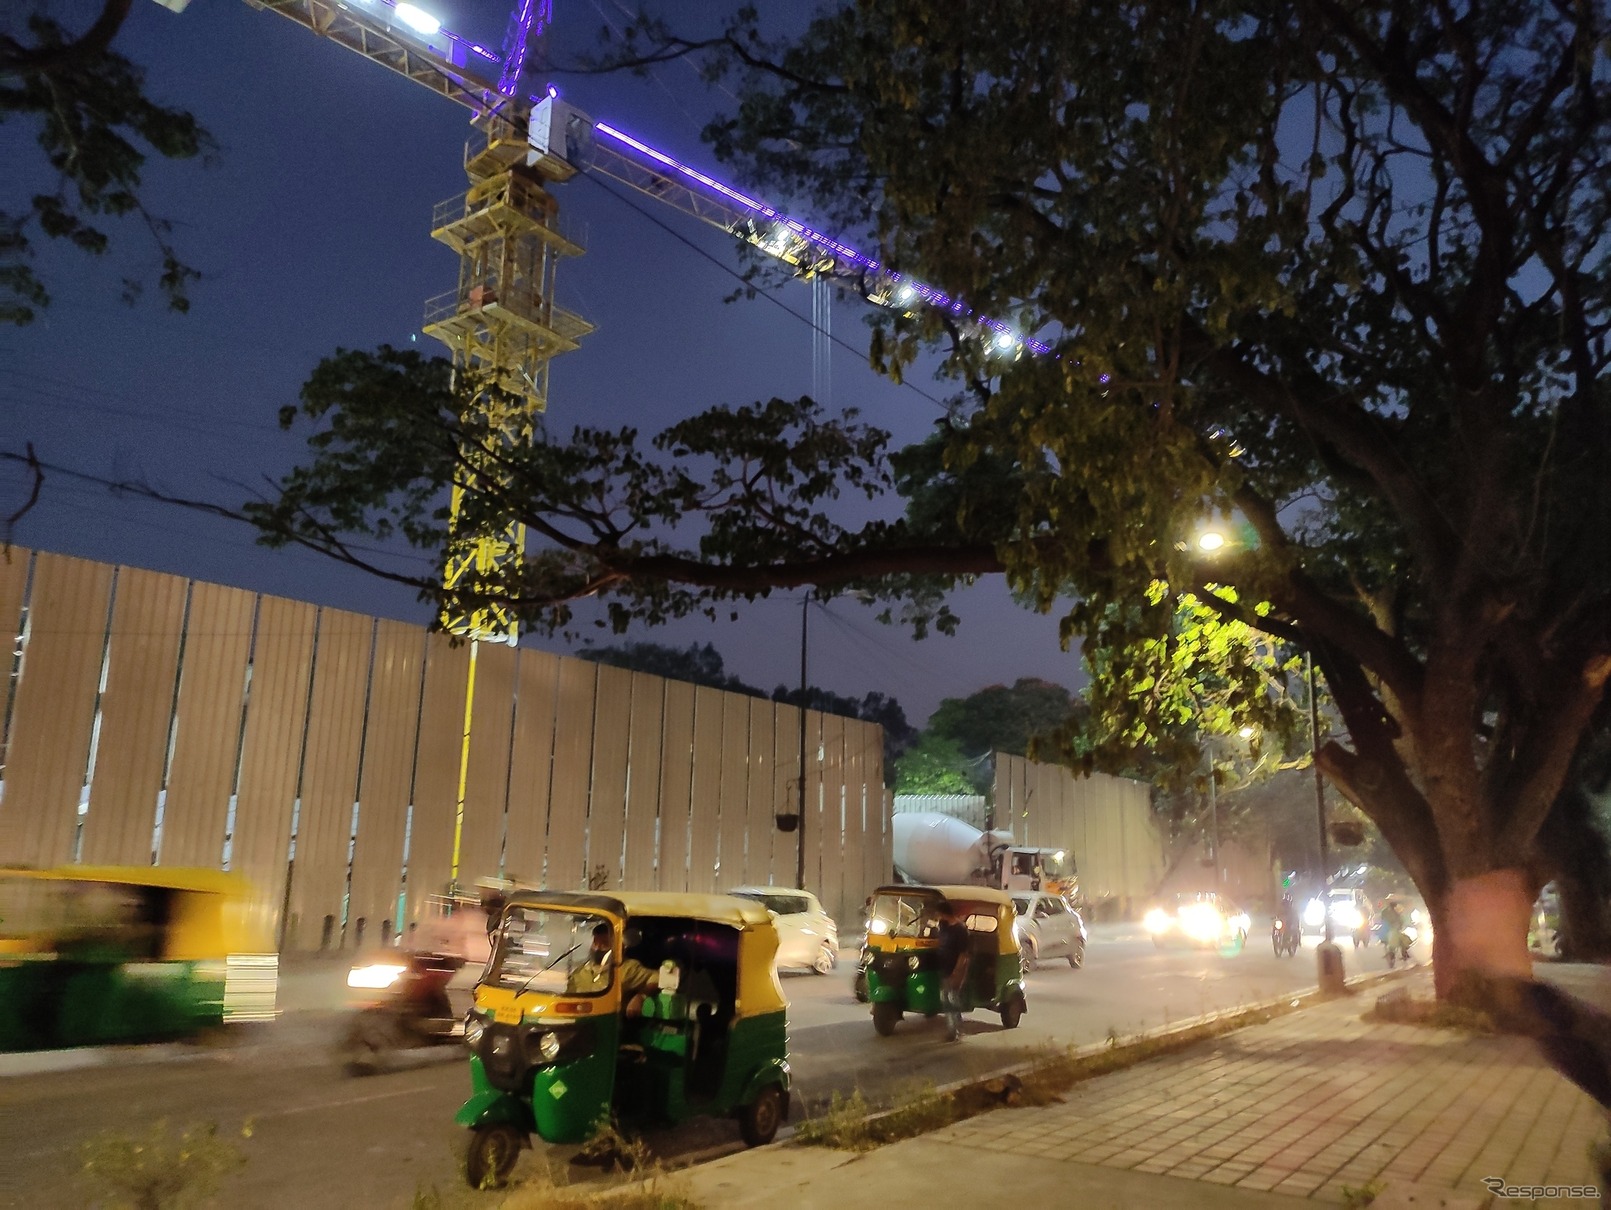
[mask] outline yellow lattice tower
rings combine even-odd
[[[424,331],[451,348],[456,368],[472,372],[476,381],[501,389],[482,393],[490,428],[484,451],[466,450],[466,465],[454,486],[450,540],[443,581],[449,591],[498,583],[502,571],[523,557],[524,531],[515,521],[469,533],[458,524],[466,494],[483,489],[483,476],[495,476],[498,450],[529,442],[536,416],[546,408],[550,358],[574,349],[592,325],[553,303],[558,258],[579,255],[583,249],[558,229],[558,206],[546,186],[574,174],[574,169],[557,157],[543,156],[531,167],[525,117],[496,114],[475,119],[480,137],[467,152],[468,192],[435,208],[432,236],[460,254],[458,289],[428,303]],[[505,609],[493,606],[462,610],[449,607],[441,618],[446,629],[476,640],[514,642],[517,628]]]
[[[467,193],[436,206],[432,235],[461,256],[458,288],[428,303],[424,331],[451,348],[456,369],[481,386],[478,401],[487,422],[484,439],[466,451],[453,487],[449,539],[443,575],[450,603],[441,616],[444,628],[471,640],[451,876],[458,883],[478,642],[516,643],[517,622],[507,609],[494,605],[455,607],[453,592],[512,584],[524,551],[525,528],[515,519],[473,527],[461,524],[466,499],[493,487],[501,473],[500,454],[531,441],[537,415],[546,409],[550,359],[573,349],[592,326],[553,302],[558,258],[583,252],[558,226],[558,206],[546,186],[574,175],[575,169],[559,157],[532,154],[525,111],[481,115],[472,123],[479,135],[466,150]]]

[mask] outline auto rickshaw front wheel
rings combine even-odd
[[[753,1147],[766,1145],[774,1139],[782,1119],[784,1110],[784,1093],[775,1085],[769,1085],[758,1093],[755,1099],[740,1110],[739,1122],[742,1138],[747,1145]]]
[[[896,1025],[902,1018],[903,1012],[899,1005],[890,1001],[884,1001],[873,1004],[872,1014],[874,1026],[880,1036],[890,1036],[894,1031]]]
[[[497,1124],[473,1128],[466,1159],[466,1178],[471,1187],[480,1190],[505,1188],[526,1140],[523,1132],[508,1124]]]

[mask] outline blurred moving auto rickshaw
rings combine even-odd
[[[774,965],[779,937],[763,905],[729,896],[659,892],[590,893],[517,890],[509,895],[467,1026],[473,1092],[454,1120],[472,1131],[465,1174],[474,1188],[501,1187],[533,1134],[552,1144],[581,1142],[612,1118],[637,1125],[674,1124],[697,1115],[736,1117],[746,1144],[769,1143],[788,1114],[791,1076],[787,1055],[786,1006]]]
[[[941,1011],[941,977],[936,960],[937,906],[948,900],[970,933],[970,962],[963,1002],[964,1012],[983,1007],[1000,1014],[1003,1028],[1014,1029],[1026,1007],[1019,944],[1014,931],[1015,914],[1011,898],[1005,891],[975,886],[890,885],[874,891],[868,926],[867,990],[875,1027],[880,1035],[890,1035],[906,1011],[933,1017]]]
[[[245,878],[209,869],[77,866],[46,870],[0,870],[0,1051],[100,1045],[184,1037],[220,1025],[274,1018],[279,964],[263,905]]]

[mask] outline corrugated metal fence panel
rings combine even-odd
[[[360,812],[351,873],[349,919],[364,922],[364,941],[379,941],[385,921],[397,928],[397,902],[401,887],[404,836],[420,705],[425,639],[421,628],[383,619],[377,625],[362,768],[359,777]]]
[[[746,885],[767,885],[771,877],[773,849],[779,842],[775,821],[777,806],[775,799],[775,703],[767,699],[751,699],[747,746],[749,753],[746,812],[747,822],[746,864],[741,877]]]
[[[561,660],[554,654],[521,648],[517,665],[517,701],[514,725],[504,863],[506,877],[533,884],[542,883],[547,846],[548,815],[554,743],[555,701]]]
[[[497,877],[504,845],[506,806],[508,797],[511,742],[515,704],[517,649],[501,643],[480,643],[478,652],[465,795],[465,811],[461,836],[459,883],[472,885],[477,879]]]
[[[672,891],[688,890],[688,875],[694,735],[695,686],[669,680],[665,687],[664,722],[660,772],[660,861],[658,889]]]
[[[555,748],[548,839],[547,885],[567,891],[586,887],[585,832],[592,763],[591,753],[598,664],[576,658],[561,658],[556,709]]]
[[[694,692],[693,762],[691,788],[689,856],[686,890],[698,892],[716,891],[716,865],[719,847],[719,837],[723,726],[723,692],[703,686],[696,686]]]
[[[624,887],[631,890],[655,889],[658,885],[657,842],[660,824],[660,788],[666,682],[662,677],[634,671],[631,686],[630,744],[628,758],[631,773],[627,793]]]
[[[216,866],[221,858],[240,745],[248,660],[256,599],[254,593],[192,581],[181,668],[173,751],[158,859],[163,866]]]
[[[185,579],[125,567],[119,571],[113,604],[105,688],[101,698],[101,728],[81,851],[82,860],[87,864],[148,865],[153,857],[153,832],[167,755],[187,591]]]
[[[100,672],[113,569],[107,565],[43,553],[36,557],[28,620],[28,637],[14,703],[4,803],[0,805],[0,861],[49,866],[72,860],[77,825],[77,809],[84,782]]]
[[[434,632],[427,637],[425,675],[414,778],[413,812],[409,843],[407,873],[407,917],[412,924],[418,922],[426,896],[444,894],[451,876],[453,841],[461,764],[470,647],[468,643],[453,644],[448,635]]]
[[[327,938],[331,947],[340,946],[349,854],[373,642],[374,618],[328,608],[320,612],[304,761],[286,937],[288,948],[317,949]]]
[[[774,703],[774,734],[773,795],[776,814],[792,814],[798,812],[800,790],[799,709],[791,704]],[[772,847],[771,872],[767,882],[773,885],[793,886],[796,874],[798,835],[790,833],[776,833]]]
[[[0,545],[0,640],[8,643],[6,650],[12,650],[21,631],[21,615],[33,553],[22,547]]]
[[[805,832],[803,839],[805,860],[805,885],[814,890],[821,887],[821,874],[820,842],[824,834],[822,830],[825,768],[823,717],[819,711],[806,710],[806,759],[805,816],[800,825]],[[792,870],[785,885],[794,885]],[[795,836],[796,848],[803,838]]]
[[[622,854],[627,812],[627,765],[631,742],[633,674],[629,670],[602,665],[598,669],[597,699],[594,716],[592,791],[589,805],[586,866],[590,879],[602,868],[605,888],[613,890],[622,888]]]
[[[716,889],[721,890],[744,884],[747,869],[745,849],[748,824],[750,709],[754,699],[744,694],[726,693],[723,700],[719,839]]]
[[[845,749],[845,775],[843,789],[842,855],[838,867],[841,875],[838,901],[828,909],[836,920],[846,918],[851,902],[860,903],[868,890],[862,886],[861,871],[866,840],[863,819],[863,799],[865,787],[866,737],[869,725],[859,720],[848,720],[846,724]]]
[[[263,595],[258,604],[234,829],[230,841],[230,869],[252,880],[262,900],[265,923],[278,926],[284,896],[291,822],[302,753],[317,611],[312,605]]]
[[[821,715],[823,762],[823,788],[818,828],[814,837],[808,835],[807,840],[813,862],[819,866],[813,888],[830,913],[837,912],[844,883],[843,861],[844,853],[844,796],[847,777],[846,732],[854,723],[838,715]]]

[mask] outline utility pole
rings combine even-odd
[[[1217,808],[1216,766],[1210,751],[1210,763],[1208,788],[1211,816],[1211,852],[1215,873],[1215,894],[1223,892],[1223,875],[1219,852],[1219,836]]]

